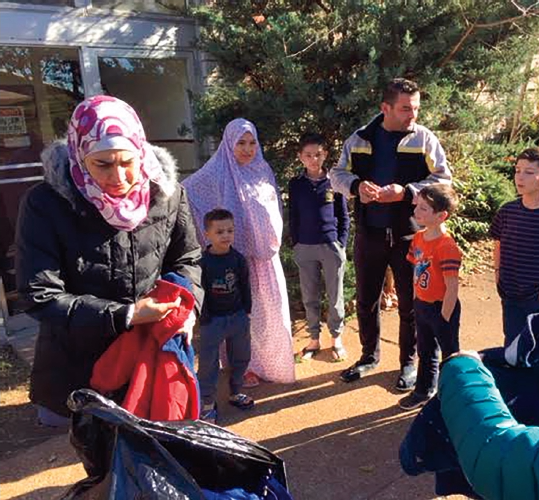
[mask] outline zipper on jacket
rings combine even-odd
[[[133,291],[133,302],[136,303],[137,299],[137,294],[136,285],[137,281],[136,272],[136,263],[137,257],[135,254],[135,245],[133,231],[129,231],[129,237],[131,246],[132,264],[132,273],[133,279],[132,283]]]
[[[389,246],[392,247],[394,246],[394,240],[392,228],[386,228],[386,241],[389,242]]]

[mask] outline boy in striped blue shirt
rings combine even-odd
[[[494,264],[497,286],[502,301],[503,325],[506,347],[508,347],[526,325],[526,318],[530,314],[539,312],[539,148],[528,148],[518,155],[515,167],[514,178],[519,198],[502,206],[494,218],[491,228],[491,235],[495,239]]]

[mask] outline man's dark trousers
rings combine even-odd
[[[411,240],[407,240],[394,238],[390,230],[383,228],[356,228],[354,255],[354,261],[356,273],[357,305],[357,311],[362,352],[361,362],[371,363],[380,361],[380,302],[386,271],[389,264],[393,272],[396,291],[398,299],[400,361],[401,369],[414,364],[416,345],[415,318],[413,303],[413,265],[406,259]]]

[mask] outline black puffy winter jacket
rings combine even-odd
[[[199,311],[203,296],[200,281],[199,261],[201,254],[185,191],[177,182],[175,161],[164,149],[153,148],[169,182],[177,188],[167,197],[156,184],[152,184],[148,217],[132,232],[119,231],[108,224],[94,206],[83,198],[70,178],[66,143],[56,142],[42,154],[45,181],[30,190],[21,204],[18,221],[16,262],[18,290],[23,306],[29,314],[41,321],[31,378],[30,399],[62,415],[70,415],[65,404],[70,391],[88,386],[94,363],[125,328],[128,306],[147,294],[161,274],[174,271],[190,279],[193,285]]]

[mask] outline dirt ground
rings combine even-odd
[[[397,316],[395,310],[382,313],[382,362],[374,373],[355,383],[345,384],[338,380],[338,374],[360,355],[356,320],[347,323],[344,339],[350,358],[348,362],[332,363],[329,349],[324,350],[313,360],[297,365],[297,383],[290,385],[264,384],[250,391],[258,403],[250,413],[244,413],[226,404],[226,395],[221,390],[220,424],[241,435],[257,441],[285,459],[291,492],[296,500],[319,499],[339,499],[383,500],[406,499],[426,500],[435,499],[432,474],[411,478],[404,475],[398,462],[398,447],[415,413],[403,413],[395,405],[402,395],[392,388],[398,372]],[[3,385],[0,406],[0,499],[41,500],[57,498],[70,485],[85,475],[64,435],[54,436],[34,425],[33,414],[26,395],[27,368],[19,367],[13,380]],[[478,349],[502,344],[501,313],[492,272],[468,276],[461,286],[461,300],[463,307],[461,327],[461,347],[468,349]],[[295,348],[298,352],[308,341],[301,322],[296,322],[294,336]],[[326,333],[322,343],[329,347],[329,337]],[[0,372],[6,361],[0,359]]]

